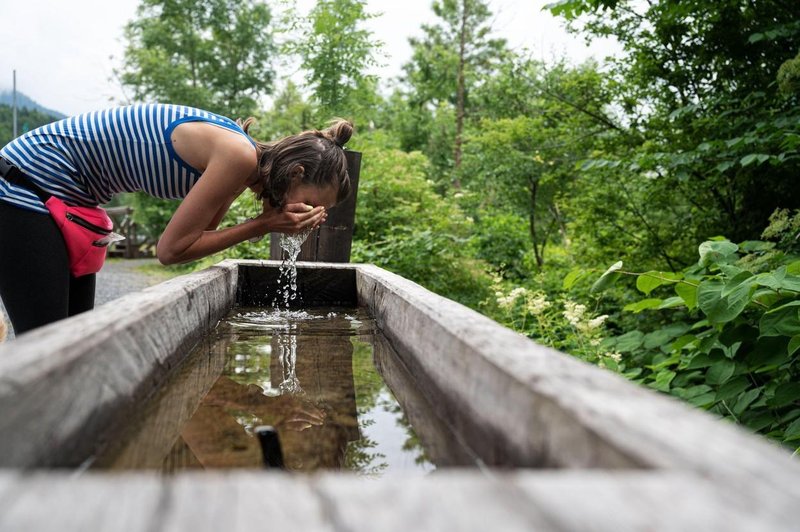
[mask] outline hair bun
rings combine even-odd
[[[336,144],[342,148],[351,138],[353,131],[353,124],[348,120],[338,119],[333,121],[325,132],[326,136]]]

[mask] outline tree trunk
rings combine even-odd
[[[540,246],[538,241],[535,221],[536,203],[536,197],[538,190],[538,182],[533,179],[529,181],[530,187],[530,201],[531,201],[529,214],[530,232],[537,266],[541,269],[543,265],[543,260],[544,244]]]
[[[456,129],[454,155],[454,167],[457,172],[460,167],[462,158],[462,144],[463,126],[465,110],[465,82],[464,78],[465,56],[468,9],[469,0],[462,0],[462,11],[460,35],[459,61],[458,70],[457,90]],[[461,184],[459,178],[455,177],[453,184],[454,188],[461,189]]]

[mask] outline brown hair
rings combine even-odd
[[[292,182],[292,178],[302,166],[300,183],[323,187],[332,185],[337,187],[337,204],[350,194],[350,183],[343,146],[350,138],[353,132],[353,124],[347,120],[337,119],[325,130],[310,130],[267,143],[254,140],[258,150],[258,168],[263,186],[259,199],[266,199],[274,207],[283,208]],[[252,116],[244,121],[236,120],[246,134],[254,120]]]

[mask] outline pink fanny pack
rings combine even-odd
[[[104,262],[108,245],[125,238],[112,232],[113,222],[101,207],[90,207],[68,206],[61,200],[39,186],[13,164],[0,156],[0,175],[10,183],[30,190],[43,202],[63,235],[68,254],[70,271],[74,278],[99,272]]]
[[[78,277],[98,272],[101,268],[104,262],[108,245],[123,238],[112,232],[113,223],[105,210],[99,207],[86,207],[68,206],[61,200],[53,196],[44,203],[63,235],[68,254],[71,273],[74,277]]]

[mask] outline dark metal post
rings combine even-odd
[[[352,192],[347,199],[329,211],[327,221],[320,227],[311,233],[302,247],[298,259],[304,261],[345,263],[350,261],[350,256],[354,226],[361,158],[361,152],[345,150]],[[270,252],[270,258],[274,260],[281,260],[280,233],[271,233]]]
[[[280,441],[277,430],[271,426],[259,426],[254,429],[260,442],[264,464],[265,468],[274,468],[285,469]]]

